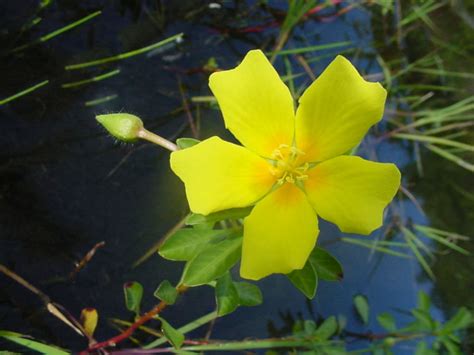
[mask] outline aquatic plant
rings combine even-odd
[[[26,152],[19,150],[2,165],[2,172],[21,166],[47,170],[76,141],[88,160],[102,157],[101,165],[112,164],[106,172],[87,169],[87,175],[104,180],[106,186],[119,186],[112,200],[123,194],[131,183],[111,179],[131,170],[132,155],[153,145],[139,143],[141,139],[172,151],[171,165],[178,177],[170,175],[165,183],[139,187],[136,200],[156,198],[149,211],[155,220],[157,205],[169,203],[166,196],[156,196],[154,188],[184,190],[178,178],[184,182],[191,213],[179,197],[180,215],[162,214],[168,232],[151,227],[153,239],[143,238],[142,231],[127,232],[142,256],[133,263],[136,273],[123,286],[125,316],[110,319],[105,306],[84,296],[84,305],[69,312],[32,283],[54,293],[54,300],[61,297],[50,285],[71,285],[79,293],[82,274],[95,276],[93,267],[106,258],[107,268],[120,268],[113,281],[120,282],[102,288],[102,297],[112,304],[108,288],[115,297],[125,276],[121,271],[137,256],[126,246],[118,258],[109,258],[110,241],[90,243],[94,246],[67,272],[43,283],[33,278],[31,283],[13,271],[22,259],[0,265],[0,271],[38,296],[46,312],[84,338],[83,353],[141,353],[265,350],[341,354],[345,353],[393,353],[406,346],[418,355],[445,352],[455,355],[468,348],[472,302],[456,295],[455,289],[465,294],[472,251],[469,236],[472,224],[461,216],[469,215],[473,195],[467,183],[474,169],[472,163],[473,100],[466,83],[474,77],[466,63],[472,58],[472,41],[453,40],[444,21],[454,13],[460,24],[471,19],[459,1],[360,1],[360,2],[290,0],[285,8],[269,1],[178,5],[122,3],[140,24],[149,20],[155,31],[148,39],[142,27],[135,28],[138,40],[129,44],[122,32],[118,47],[99,48],[99,53],[73,49],[47,74],[35,63],[34,76],[20,76],[9,86],[15,67],[34,62],[35,53],[58,48],[54,44],[76,42],[71,36],[88,31],[88,42],[101,37],[109,14],[100,7],[76,6],[81,9],[45,28],[37,25],[49,21],[46,10],[55,2],[41,0],[35,12],[14,35],[0,28],[0,38],[9,37],[0,57],[5,61],[5,84],[0,105],[9,120],[11,112],[21,127],[36,111],[24,118],[24,112],[30,111],[29,101],[45,107],[64,105],[64,97],[78,97],[53,122],[73,121],[70,138],[47,132],[31,134],[41,141]],[[354,311],[359,323],[349,314],[314,314],[310,301],[305,316],[283,316],[284,326],[267,326],[270,338],[261,335],[244,340],[210,339],[215,320],[243,307],[267,306],[273,295],[265,292],[266,283],[288,279],[308,299],[323,295],[322,281],[344,281],[344,266],[348,275],[356,273],[351,261],[329,253],[344,247],[354,258],[365,255],[373,268],[367,277],[369,282],[380,263],[398,260],[397,266],[388,270],[387,281],[409,262],[420,281],[431,279],[435,288],[445,285],[443,298],[457,301],[443,316],[430,308],[432,301],[421,291],[417,307],[404,307],[410,323],[401,322],[398,312],[373,313],[371,293],[353,295]],[[0,331],[0,337],[45,354],[67,354],[74,346],[45,332],[31,333],[36,338],[59,344],[61,349],[16,332]],[[132,70],[134,61],[140,67],[145,62],[166,74],[157,77],[147,97]],[[222,115],[227,126],[244,147],[217,138],[207,125],[214,118]],[[319,29],[333,29],[332,23],[353,25],[353,33],[325,43]],[[121,143],[114,146],[93,123],[90,134],[83,138],[76,127],[95,118]],[[168,276],[166,269],[148,269],[140,264],[150,258],[176,261],[165,265],[178,269],[185,264],[180,275]],[[168,152],[156,149],[150,165],[136,174],[147,175],[161,157],[161,170],[168,170]],[[337,225],[343,232],[370,234],[371,237],[341,234],[336,229],[322,230],[317,246],[318,216]],[[187,26],[202,26],[205,57],[196,52],[195,38]],[[359,19],[352,22],[351,13],[370,13],[372,30],[360,27]],[[199,301],[191,307],[205,314],[191,322],[180,306]],[[215,298],[215,311],[202,308],[199,294],[208,297],[211,287]],[[164,29],[175,9],[183,15],[179,20],[187,25]],[[222,52],[213,49],[218,43],[239,44],[232,57],[228,47]],[[12,196],[17,206],[18,192],[2,188],[2,201]],[[210,328],[204,337],[188,333],[204,324]],[[294,130],[293,100],[300,102]],[[102,146],[91,154],[86,140]],[[68,159],[77,176],[77,156]],[[386,162],[396,161],[404,176],[400,182],[398,169]],[[179,61],[181,57],[193,58],[191,67]],[[150,97],[133,106],[130,98]],[[100,220],[115,226],[120,218]],[[207,78],[216,97],[208,95]],[[48,250],[56,241],[48,235]],[[270,279],[255,283],[240,279]],[[59,250],[76,256],[78,250]],[[141,279],[152,276],[152,294],[149,282]],[[157,75],[149,66],[146,76]],[[6,130],[5,136],[15,135],[15,130]],[[167,98],[157,104],[157,94]],[[244,55],[249,48],[262,48]],[[118,335],[103,330],[118,329]],[[201,300],[214,307],[213,300]],[[327,62],[336,58],[324,72]]]

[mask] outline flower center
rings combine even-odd
[[[272,166],[270,170],[271,174],[275,176],[279,185],[286,183],[284,182],[295,183],[307,179],[306,171],[310,168],[308,163],[301,164],[298,160],[299,157],[305,154],[305,153],[293,146],[283,144],[273,151],[271,156],[272,162],[271,161]]]

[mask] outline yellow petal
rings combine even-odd
[[[400,173],[397,167],[393,164],[371,162],[355,156],[340,156],[321,163],[308,172],[308,178],[305,182],[305,190],[310,201],[319,216],[337,225],[341,231],[350,233],[369,234],[383,224],[383,210],[393,198],[400,185]]]
[[[253,50],[248,52],[241,64],[234,69],[213,73],[209,79],[209,86],[216,97],[223,115],[226,126],[243,145],[262,156],[270,157],[272,152],[281,144],[291,145],[293,141],[294,127],[294,105],[289,89],[281,80],[278,74],[266,57],[260,50]]]
[[[250,215],[244,221],[244,234],[242,250],[242,259],[240,273],[243,278],[257,280],[274,273],[288,273],[296,269],[301,269],[304,265],[315,244],[319,232],[316,215],[303,192],[294,185],[287,183],[267,196],[256,204]]]
[[[192,212],[206,215],[213,212],[231,208],[243,207],[251,205],[269,191],[275,180],[270,171],[270,165],[262,158],[241,146],[226,142],[217,137],[212,137],[192,147],[172,153],[170,161],[172,170],[185,184],[187,198]]]
[[[299,105],[296,115],[296,124],[295,137],[297,147],[306,153],[304,157],[305,161],[322,161],[347,152],[358,144],[371,126],[382,118],[386,96],[386,90],[378,83],[371,83],[364,80],[348,60],[341,56],[337,56],[318,78],[304,93],[299,100]]]

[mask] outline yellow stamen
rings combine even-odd
[[[277,177],[277,183],[281,185],[286,182],[293,183],[307,179],[306,171],[309,169],[309,163],[299,164],[298,157],[305,154],[304,152],[293,146],[282,144],[272,152],[271,158],[273,159],[273,165],[270,169],[271,174]]]

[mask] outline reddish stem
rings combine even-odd
[[[89,354],[94,351],[107,347],[114,346],[130,337],[137,329],[145,323],[152,319],[158,314],[165,309],[168,304],[162,301],[138,319],[128,328],[120,334],[105,341],[93,344],[88,349],[81,352],[80,355],[85,355]],[[184,286],[177,287],[177,292],[181,293],[185,292],[188,288]]]
[[[329,6],[326,4],[320,4],[309,10],[306,14],[307,15],[311,15],[316,13],[319,12]],[[343,2],[343,0],[332,0],[331,3],[331,5],[335,5],[339,4]]]

